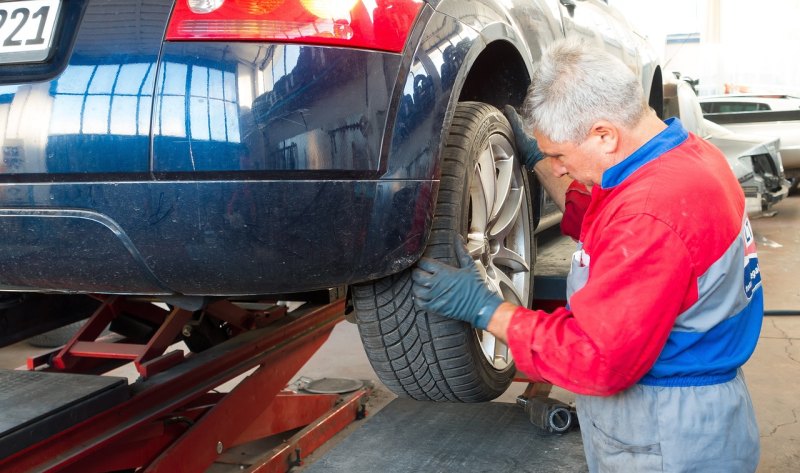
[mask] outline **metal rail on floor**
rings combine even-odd
[[[239,335],[199,353],[187,356],[163,353],[180,332],[179,321],[185,323],[189,319],[182,309],[165,312],[161,327],[146,344],[95,342],[95,337],[116,311],[132,310],[131,302],[114,297],[106,300],[85,329],[57,353],[31,360],[28,365],[34,369],[76,372],[82,365],[94,373],[98,359],[134,361],[141,377],[127,388],[127,399],[18,451],[0,461],[0,470],[13,472],[32,471],[80,472],[84,473],[139,469],[149,472],[204,471],[223,453],[236,446],[281,432],[302,428],[298,433],[250,465],[250,471],[284,472],[352,421],[363,415],[369,388],[363,388],[344,396],[332,394],[303,394],[284,390],[288,383],[328,337],[336,323],[343,319],[344,301],[340,299],[329,304],[277,315],[256,314],[271,322],[260,328],[254,323],[245,331],[247,311],[234,307],[217,306],[214,310],[239,317]],[[254,369],[228,393],[214,391],[222,384]],[[150,316],[156,313],[146,306]]]

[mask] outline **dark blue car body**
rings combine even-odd
[[[455,107],[459,100],[477,100],[498,106],[522,103],[533,64],[544,46],[563,35],[582,34],[603,42],[636,67],[653,104],[660,103],[660,72],[633,37],[618,38],[580,17],[580,10],[606,12],[601,1],[430,2],[422,7],[401,53],[342,47],[283,43],[163,40],[173,6],[173,0],[64,0],[53,56],[45,63],[0,65],[0,291],[69,292],[163,295],[254,295],[304,291],[377,279],[408,268],[424,251],[438,188],[441,149]]]

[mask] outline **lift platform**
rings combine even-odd
[[[576,473],[588,471],[584,455],[579,431],[573,430],[562,435],[539,435],[522,409],[513,404],[494,402],[475,404],[450,404],[396,399],[368,419],[355,431],[323,456],[305,469],[304,473],[342,472],[357,473],[389,472],[396,473],[442,472],[543,473],[565,472]]]
[[[246,309],[226,301],[212,304],[206,309],[228,325],[227,330],[236,336],[201,352],[185,356],[181,350],[167,351],[182,331],[190,329],[194,313],[181,309],[163,310],[150,303],[109,296],[71,341],[58,351],[28,360],[29,371],[0,371],[0,472],[48,471],[89,473],[141,469],[150,472],[205,471],[221,454],[238,445],[282,432],[297,432],[252,463],[248,471],[285,472],[351,422],[365,415],[365,402],[371,388],[365,386],[346,394],[304,394],[283,389],[328,337],[335,324],[343,319],[344,303],[342,299],[288,313],[284,307],[274,306]],[[159,324],[146,340],[123,339],[112,342],[98,338],[107,323],[128,314]],[[132,360],[140,376],[131,385],[126,378],[97,375]],[[242,375],[247,376],[228,392],[216,391],[223,383]]]

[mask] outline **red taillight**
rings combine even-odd
[[[346,46],[397,52],[402,51],[407,36],[423,4],[422,0],[177,0],[166,34],[166,39],[171,41],[194,40],[269,41]]]

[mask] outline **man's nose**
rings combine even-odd
[[[553,174],[557,177],[561,177],[568,174],[567,168],[556,159],[551,159],[551,167]]]

